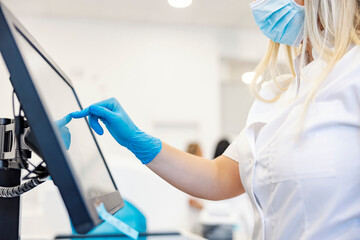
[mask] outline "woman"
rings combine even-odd
[[[75,118],[89,116],[90,125],[98,134],[102,134],[103,130],[97,120],[102,120],[114,138],[131,151],[149,168],[174,186],[195,197],[216,200],[231,198],[247,192],[253,205],[255,216],[253,239],[359,239],[360,233],[360,24],[359,1],[355,0],[295,0],[256,0],[251,6],[255,20],[264,34],[271,39],[266,55],[257,68],[252,90],[257,98],[249,113],[246,127],[229,147],[224,154],[212,161],[177,150],[155,138],[138,129],[115,99],[110,99],[91,106],[83,111],[71,114]],[[276,68],[277,57],[280,45],[286,45],[292,77],[279,77]],[[264,80],[259,87],[256,82],[260,74]],[[293,55],[297,56],[298,49],[301,54],[293,60]]]

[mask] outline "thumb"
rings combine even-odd
[[[103,135],[104,131],[100,124],[99,124],[98,120],[99,118],[91,114],[89,116],[89,123],[92,129],[99,135]]]

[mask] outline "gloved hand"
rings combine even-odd
[[[161,150],[162,144],[160,140],[147,134],[139,129],[133,122],[115,98],[113,98],[94,104],[83,110],[70,114],[74,118],[82,118],[88,116],[89,118],[89,123],[91,127],[97,134],[101,135],[105,132],[98,121],[99,119],[103,122],[110,133],[117,142],[128,149],[144,164],[151,162]]]
[[[71,135],[68,127],[65,126],[72,120],[72,118],[70,114],[69,114],[67,115],[61,119],[55,122],[56,126],[57,126],[64,144],[67,150],[69,150],[71,143]]]

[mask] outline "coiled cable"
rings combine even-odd
[[[11,198],[18,197],[22,194],[36,187],[46,181],[39,179],[41,178],[34,178],[36,179],[32,179],[18,186],[12,187],[0,187],[0,198]]]

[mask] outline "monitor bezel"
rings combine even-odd
[[[66,207],[72,223],[78,233],[86,233],[102,222],[97,213],[95,207],[95,201],[102,201],[107,209],[112,215],[124,206],[123,201],[103,155],[92,131],[87,121],[88,126],[103,161],[116,191],[91,199],[86,199],[82,192],[68,158],[64,151],[64,148],[58,139],[57,133],[46,112],[46,108],[42,102],[38,93],[32,80],[31,74],[26,65],[26,61],[22,55],[22,50],[18,46],[14,31],[20,33],[24,38],[44,59],[59,75],[72,90],[80,107],[82,107],[76,93],[70,80],[66,75],[51,58],[31,35],[4,5],[0,0],[0,51],[11,76],[10,80],[31,128],[38,143],[42,154],[55,184],[58,188]]]

